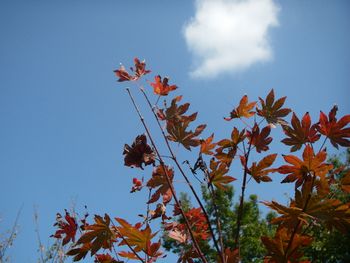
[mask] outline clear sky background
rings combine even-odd
[[[346,0],[272,1],[244,0],[240,5],[235,1],[169,1],[159,1],[25,0],[0,0],[0,216],[0,233],[10,228],[19,209],[23,206],[20,217],[18,237],[9,252],[13,262],[36,262],[38,246],[34,230],[33,206],[38,207],[41,235],[44,245],[54,231],[52,226],[56,213],[75,205],[78,211],[84,211],[82,206],[87,205],[90,214],[107,212],[112,216],[121,216],[135,223],[140,209],[144,210],[145,193],[129,194],[132,177],[142,176],[141,172],[124,167],[122,153],[124,143],[131,143],[135,136],[144,132],[121,83],[117,83],[113,71],[122,63],[131,67],[134,56],[145,60],[152,73],[146,78],[152,80],[155,74],[168,75],[179,88],[176,94],[184,94],[184,100],[191,102],[191,111],[199,111],[198,121],[208,123],[207,135],[216,130],[216,139],[227,137],[234,123],[222,121],[245,93],[252,99],[265,95],[273,87],[277,96],[288,96],[287,105],[293,108],[299,116],[309,110],[315,121],[320,110],[328,112],[335,102],[341,115],[349,113],[350,81],[350,36],[350,2]],[[261,185],[249,184],[248,193],[256,192],[261,200],[276,199],[286,201],[285,194],[294,186],[277,184],[282,178],[276,174],[276,183]],[[270,148],[287,154],[289,149],[277,143]],[[230,175],[240,179],[240,170]],[[150,169],[146,169],[144,176],[149,176]],[[135,96],[141,104],[143,97]],[[171,257],[163,262],[174,262]],[[240,180],[234,183],[238,190]]]

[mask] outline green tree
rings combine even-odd
[[[276,216],[274,212],[269,212],[264,218],[258,206],[257,197],[256,195],[250,195],[249,200],[244,202],[244,209],[242,221],[243,226],[241,230],[242,234],[240,239],[241,247],[240,253],[242,262],[263,262],[263,258],[266,253],[266,250],[260,240],[260,236],[273,236],[275,228],[270,222],[271,219]],[[210,192],[203,185],[202,190],[202,194],[212,225],[216,225],[216,218],[220,218],[221,231],[225,247],[234,248],[235,244],[234,235],[237,230],[236,224],[239,205],[239,203],[233,203],[234,191],[233,186],[229,186],[225,191],[219,189],[214,192],[215,198],[213,199]],[[167,250],[178,254],[186,252],[187,247],[177,243],[172,239],[166,237],[163,245]],[[205,242],[200,243],[203,252],[211,261],[209,262],[216,262],[217,254],[211,243]],[[192,207],[191,202],[187,195],[183,193],[181,195],[181,202],[188,210]],[[214,230],[217,235],[219,230],[215,226]],[[216,215],[215,206],[216,206],[218,217],[214,216]],[[181,224],[181,218],[177,219]]]

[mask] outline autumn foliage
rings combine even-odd
[[[293,183],[294,196],[288,204],[281,204],[275,201],[261,201],[264,205],[277,212],[278,216],[271,221],[277,228],[274,236],[262,236],[261,240],[267,252],[263,262],[310,262],[303,254],[303,249],[313,243],[313,235],[308,231],[310,226],[324,225],[331,230],[335,228],[344,233],[348,233],[350,228],[350,203],[344,203],[330,194],[334,173],[345,174],[340,181],[340,190],[350,193],[350,171],[345,168],[334,170],[332,165],[328,163],[326,145],[336,147],[350,147],[350,115],[337,117],[337,105],[331,109],[328,115],[321,111],[319,119],[312,122],[309,112],[299,117],[289,108],[284,106],[287,97],[276,98],[272,89],[265,99],[250,100],[246,94],[224,119],[232,124],[232,131],[227,137],[216,141],[213,133],[207,137],[202,138],[206,124],[192,125],[197,118],[197,112],[189,113],[190,103],[184,102],[182,96],[177,96],[167,99],[178,86],[169,84],[169,78],[156,75],[153,82],[145,81],[145,86],[141,85],[142,78],[151,72],[146,67],[145,62],[135,58],[133,67],[129,71],[123,66],[114,71],[118,82],[135,82],[135,90],[126,89],[139,120],[145,129],[145,134],[135,135],[135,140],[124,145],[123,154],[125,166],[142,170],[142,178],[132,178],[131,193],[145,190],[145,204],[147,211],[134,225],[119,217],[111,218],[107,213],[103,216],[95,215],[92,222],[88,223],[86,218],[79,220],[76,216],[66,212],[64,217],[58,214],[56,224],[57,230],[52,237],[62,240],[62,245],[70,246],[66,255],[72,256],[74,261],[82,260],[88,255],[93,256],[96,262],[112,263],[132,260],[145,263],[152,263],[166,256],[161,248],[163,237],[170,238],[183,245],[178,262],[209,262],[201,249],[201,245],[204,240],[210,241],[216,250],[218,263],[234,263],[240,261],[240,239],[243,221],[245,193],[248,180],[252,179],[261,185],[283,177],[280,183]],[[232,183],[241,189],[233,247],[223,243],[220,231],[220,220],[209,220],[208,214],[194,186],[195,182],[188,175],[192,174],[202,173],[202,183],[213,197],[220,190],[224,190]],[[154,138],[131,92],[141,92],[164,138]],[[175,178],[179,178],[186,183],[199,206],[185,210],[179,200],[174,184]],[[266,154],[273,139],[270,131],[275,128],[283,131],[284,137],[281,142],[287,146],[287,155],[276,153]],[[173,148],[179,146],[192,152],[197,161],[187,166],[174,153]],[[238,172],[231,170],[233,161],[242,166],[242,175],[238,177]],[[252,152],[261,156],[259,161],[251,161]],[[156,103],[152,103],[149,92],[154,92]],[[161,153],[159,145],[164,142],[162,149],[166,149],[167,153]],[[279,166],[274,165],[277,159],[284,163]],[[164,98],[164,106],[159,105],[160,98]],[[173,219],[177,216],[181,218],[180,222]],[[285,118],[291,113],[291,120]]]

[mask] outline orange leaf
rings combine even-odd
[[[321,151],[316,156],[311,146],[307,145],[304,150],[303,155],[303,160],[301,160],[297,157],[292,155],[284,156],[283,157],[287,163],[292,165],[284,165],[278,168],[278,172],[282,174],[287,174],[287,177],[281,182],[283,183],[292,182],[296,181],[296,189],[306,180],[313,175],[320,177],[324,176],[331,170],[333,166],[329,164],[323,163],[326,159],[327,155],[325,151]]]
[[[269,177],[266,175],[270,173],[276,171],[276,169],[271,169],[273,168],[268,169],[273,163],[275,160],[277,156],[277,154],[272,154],[265,157],[257,164],[255,163],[257,162],[253,162],[251,168],[249,168],[248,172],[254,179],[257,183],[260,183],[261,181],[266,182],[272,181],[270,177]]]
[[[239,106],[232,110],[230,114],[230,117],[226,118],[223,118],[228,121],[229,121],[235,118],[239,118],[243,117],[248,118],[252,117],[255,113],[255,112],[251,110],[255,107],[256,103],[257,102],[248,102],[248,96],[246,95],[244,95],[240,101]]]
[[[201,140],[201,145],[200,152],[203,154],[209,155],[213,155],[212,149],[214,149],[216,145],[216,143],[212,143],[214,136],[214,134],[213,134],[205,140]]]
[[[227,184],[228,184],[236,179],[230,176],[226,175],[229,170],[228,166],[223,162],[215,162],[212,158],[210,162],[210,167],[211,171],[209,175],[209,183],[211,183],[216,187],[221,189],[222,190],[226,190],[227,188]]]
[[[166,96],[170,93],[169,92],[174,90],[178,88],[177,87],[176,85],[168,85],[168,80],[170,80],[166,77],[163,78],[163,82],[160,75],[157,75],[155,78],[155,82],[149,84],[153,87],[154,91],[154,93],[161,96]]]

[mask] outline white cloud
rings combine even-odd
[[[209,78],[214,77],[222,73],[235,72],[243,70],[257,62],[262,62],[271,60],[272,56],[272,51],[269,42],[268,31],[270,27],[278,26],[278,21],[277,17],[279,10],[278,6],[271,0],[196,0],[196,14],[184,28],[184,35],[189,50],[193,53],[195,61],[195,69],[191,72],[191,76],[201,78]]]

